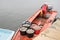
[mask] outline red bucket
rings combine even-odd
[[[35,24],[33,24],[32,23],[31,28],[35,30],[34,34],[35,32],[35,34],[39,34],[40,32],[41,27]]]

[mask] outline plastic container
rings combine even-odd
[[[34,30],[33,29],[29,29],[25,32],[27,33],[27,37],[32,38],[34,35]]]
[[[21,35],[26,35],[26,32],[27,28],[25,27],[21,27],[20,30]]]
[[[31,24],[29,21],[24,21],[22,24],[23,27],[25,27],[29,28]]]
[[[35,24],[32,24],[31,28],[35,30],[34,34],[39,34],[40,32],[40,30],[42,26],[39,26]]]

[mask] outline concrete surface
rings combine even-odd
[[[54,9],[58,11],[58,13],[60,13],[60,0],[0,0],[0,28],[10,29],[13,30],[17,30],[17,29],[21,23],[25,20],[31,15],[38,9],[39,9],[41,5],[45,3],[49,3],[49,4],[53,5]],[[59,16],[60,14],[57,15]]]

